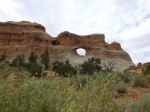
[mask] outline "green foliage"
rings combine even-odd
[[[42,72],[44,72],[44,70],[42,66],[40,65],[38,65],[37,60],[38,57],[37,56],[34,52],[31,52],[31,54],[29,58],[29,63],[27,63],[26,62],[25,67],[31,74],[31,76],[42,77],[40,76],[46,75]]]
[[[36,61],[38,57],[37,56],[34,52],[31,52],[29,59],[29,64],[30,62],[31,66],[37,65],[37,61]]]
[[[144,75],[150,75],[150,66],[147,66],[145,70],[144,71]]]
[[[122,81],[118,82],[115,86],[115,90],[119,93],[126,93],[127,91],[127,89],[125,83]]]
[[[48,50],[46,48],[45,52],[41,55],[42,60],[41,58],[41,62],[44,66],[46,70],[48,70],[50,66],[50,64],[48,63],[50,63]]]
[[[76,81],[75,77],[68,78],[60,77],[51,77],[50,79],[40,78],[30,77],[26,77],[22,79],[14,81],[10,79],[6,79],[0,86],[0,111],[3,112],[124,112],[126,107],[120,104],[119,104],[114,101],[114,97],[112,94],[113,86],[114,82],[116,82],[115,74],[104,74],[104,75],[100,73],[101,74],[95,74],[91,76],[90,75],[84,76],[83,74],[81,78],[86,77],[87,81],[85,86],[81,89],[76,89]],[[104,84],[104,80],[105,78],[105,82]],[[79,78],[78,75],[77,78]],[[21,73],[20,76],[22,75]]]
[[[68,77],[69,76],[76,75],[77,74],[77,70],[73,67],[71,65],[68,59],[67,61],[66,59],[65,63],[57,61],[53,63],[53,65],[52,70],[63,76]]]
[[[143,77],[141,75],[137,75],[133,77],[132,82],[132,86],[135,87],[146,87],[146,84]]]
[[[134,70],[138,68],[137,66],[131,66],[126,70]]]
[[[5,61],[7,58],[6,54],[4,52],[0,57],[0,62]]]
[[[91,75],[95,72],[99,72],[101,69],[101,60],[99,58],[95,58],[93,57],[89,59],[87,60],[89,61],[84,61],[84,63],[80,65],[80,73],[83,74],[87,75]]]
[[[0,63],[0,72],[2,72],[6,69],[7,70],[9,66],[9,62],[7,61],[3,61],[1,62]]]
[[[82,76],[81,75],[77,77],[76,80],[76,84],[75,84],[77,88],[77,89],[81,89],[85,87],[85,86],[88,82],[89,81],[88,77]]]
[[[28,69],[27,69],[29,72],[30,74],[31,72],[31,76],[40,77],[46,75],[42,73],[45,71],[44,70],[43,67],[37,64],[38,65],[34,65],[34,66],[29,64],[28,67]]]
[[[131,83],[131,80],[133,76],[133,74],[125,73],[121,73],[120,72],[119,77],[124,83]]]
[[[24,55],[18,55],[12,62],[10,65],[16,67],[23,67],[25,63],[25,60]]]
[[[150,110],[150,94],[146,94],[146,95],[142,97],[140,101],[138,103],[134,103],[130,105],[128,111],[131,112],[149,112]]]

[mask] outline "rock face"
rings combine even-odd
[[[147,68],[145,67],[150,66],[150,62],[146,62],[146,63],[141,64],[143,63],[138,63],[137,65],[138,67],[142,67]]]
[[[140,62],[137,64],[137,68],[138,66],[139,68],[143,66],[144,65]]]
[[[22,22],[10,22],[0,23],[0,54],[1,54],[5,53],[8,57],[8,59],[12,59],[18,55],[19,54],[25,54],[26,57],[28,57],[32,51],[38,52],[38,54],[44,53],[43,52],[43,51],[51,42],[52,38],[45,32],[45,28],[41,25],[36,23],[32,23],[24,21]]]
[[[50,56],[51,62],[58,60],[60,61],[64,61],[68,58],[72,64],[75,65],[82,63],[86,60],[91,57],[94,57],[101,58],[103,62],[112,61],[117,64],[115,65],[122,66],[124,70],[126,68],[133,65],[132,61],[130,57],[127,52],[126,52],[122,49],[120,44],[116,42],[109,44],[105,42],[105,38],[104,34],[99,34],[85,35],[83,36],[74,34],[66,31],[59,34],[56,38],[52,38],[49,34],[46,33],[44,26],[41,25],[37,23],[33,23],[25,21],[17,22],[13,22],[9,21],[11,22],[0,22],[0,55],[4,54],[5,53],[10,61],[15,58],[18,54],[24,54],[27,60],[31,52],[35,52],[39,57],[44,53],[45,49],[48,49]],[[86,56],[79,56],[76,51],[78,48],[82,48],[86,50]]]
[[[144,68],[145,67],[150,66],[150,62],[145,62],[147,63],[143,63]]]

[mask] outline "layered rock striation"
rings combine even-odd
[[[45,49],[48,49],[50,56],[51,63],[57,60],[62,61],[66,61],[64,60],[69,59],[72,64],[75,65],[82,63],[86,60],[91,57],[96,57],[102,59],[103,62],[112,61],[117,64],[115,65],[122,66],[124,70],[126,68],[132,65],[133,65],[132,61],[128,53],[122,49],[120,44],[116,42],[109,44],[105,42],[105,38],[104,34],[81,35],[77,35],[66,31],[61,33],[55,38],[51,37],[48,33],[46,33],[45,27],[37,23],[33,23],[26,21],[17,22],[13,22],[9,21],[10,22],[0,22],[0,55],[4,54],[5,53],[10,61],[20,54],[24,54],[27,60],[31,52],[35,52],[39,57],[44,53]],[[86,50],[86,56],[79,56],[76,51],[78,48],[82,48]]]

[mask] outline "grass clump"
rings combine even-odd
[[[142,75],[137,75],[133,77],[132,82],[132,86],[135,87],[146,87],[146,84],[144,78],[143,79]]]
[[[124,73],[119,73],[119,78],[125,83],[131,83],[131,80],[133,76],[132,75],[134,74]]]
[[[147,95],[144,95],[138,103],[134,103],[129,106],[128,111],[131,112],[149,112],[150,110],[150,94],[145,94]]]
[[[127,91],[127,89],[125,83],[122,81],[121,81],[117,83],[115,87],[115,90],[119,93],[126,93]]]

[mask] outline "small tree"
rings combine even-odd
[[[37,65],[37,61],[36,61],[38,57],[37,56],[34,52],[31,52],[31,54],[29,58],[29,64],[32,66]]]
[[[44,67],[46,70],[49,69],[50,65],[49,62],[50,64],[49,58],[49,54],[47,48],[45,51],[41,56],[42,60],[41,58],[41,62],[44,66]]]
[[[30,66],[32,67],[27,70],[31,73],[31,76],[40,77],[41,77],[46,74],[43,73],[43,67],[37,64],[38,65]]]
[[[41,76],[45,75],[43,72],[43,67],[40,65],[38,65],[37,60],[38,57],[37,56],[34,52],[31,52],[31,54],[29,58],[29,63],[26,63],[25,66],[27,69],[31,74],[31,76],[41,77]]]
[[[0,62],[5,61],[7,58],[6,54],[4,52],[0,57]]]
[[[89,61],[84,61],[84,63],[79,66],[80,70],[80,73],[83,74],[87,75],[91,75],[95,72],[99,72],[101,69],[101,60],[99,58],[95,58],[93,57],[89,59],[87,60]]]
[[[111,72],[116,68],[118,68],[114,65],[116,64],[112,62],[106,62],[108,63],[103,63],[103,66],[106,71]]]
[[[12,61],[11,65],[17,67],[23,67],[25,63],[25,59],[24,55],[19,55]]]
[[[77,74],[77,70],[73,67],[71,65],[68,59],[67,61],[66,59],[65,63],[57,61],[53,63],[53,65],[52,70],[53,70],[59,74],[65,77],[72,76],[72,75],[76,75]]]

